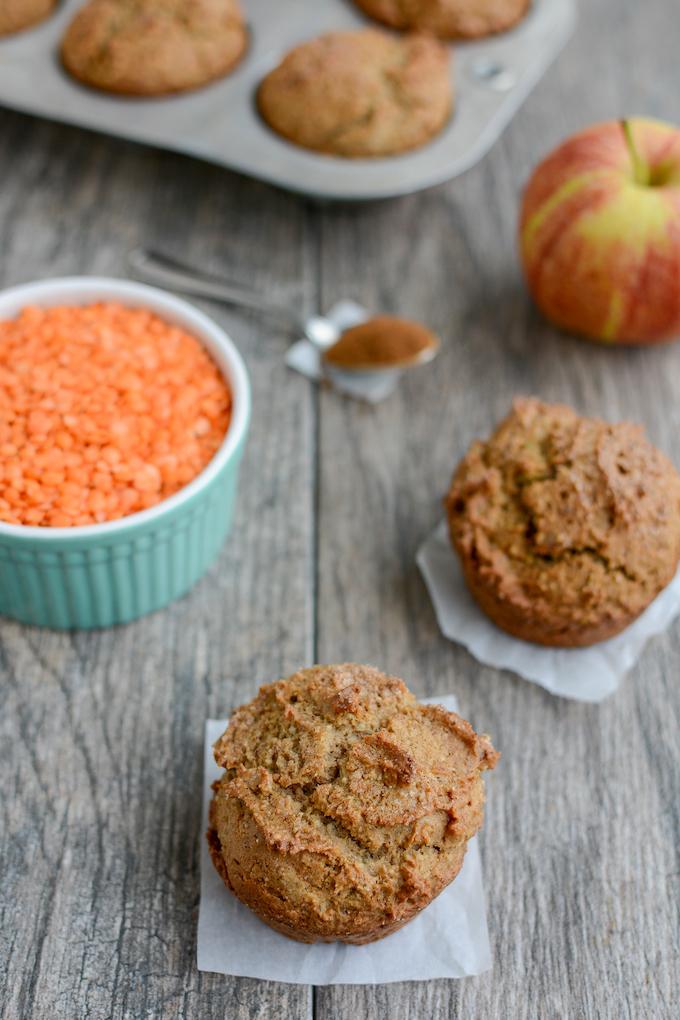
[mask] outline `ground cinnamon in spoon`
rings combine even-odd
[[[340,339],[325,353],[325,360],[334,367],[347,370],[376,369],[394,367],[414,361],[428,349],[436,347],[438,342],[434,334],[422,325],[413,321],[397,317],[384,315],[375,317],[344,332]]]

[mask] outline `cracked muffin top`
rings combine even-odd
[[[101,90],[132,95],[149,96],[188,90],[201,86],[228,73],[245,52],[247,34],[238,0],[91,0],[73,17],[62,42],[62,59],[67,71],[84,83]]]
[[[396,28],[430,32],[443,38],[475,38],[507,30],[524,16],[531,0],[355,0],[358,6],[372,17]]]
[[[498,757],[487,736],[478,736],[464,719],[440,706],[422,706],[400,680],[367,666],[347,664],[313,667],[262,688],[255,700],[236,711],[225,734],[214,744],[215,761],[227,771],[215,787],[208,837],[215,866],[231,889],[272,927],[302,941],[369,942],[397,929],[431,901],[459,873],[468,841],[482,824],[484,789],[480,772],[495,766]]]
[[[545,404],[536,399],[517,399],[512,410],[487,442],[475,442],[455,473],[446,504],[451,540],[459,553],[468,586],[480,605],[499,626],[524,639],[551,645],[585,645],[610,637],[632,622],[673,578],[680,558],[680,477],[671,462],[647,441],[641,428],[628,422],[614,425],[578,415],[568,406]]]
[[[262,116],[273,130],[295,144],[314,150],[343,157],[378,157],[394,154],[423,145],[443,128],[451,112],[453,99],[449,70],[449,56],[445,47],[435,39],[412,35],[399,37],[374,29],[344,32],[332,32],[304,43],[290,51],[279,65],[264,78],[258,91],[258,105]]]
[[[57,0],[3,0],[0,4],[0,36],[5,35],[25,29],[43,20],[54,10]]]

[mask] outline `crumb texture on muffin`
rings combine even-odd
[[[159,95],[197,88],[227,74],[241,58],[247,46],[247,32],[238,0],[91,0],[76,13],[66,32],[62,44],[62,59],[67,70],[81,82],[109,92],[145,96]]]
[[[498,757],[487,736],[478,736],[464,719],[440,706],[421,706],[401,681],[365,665],[317,666],[262,688],[255,700],[236,711],[225,734],[214,745],[215,760],[227,771],[214,788],[208,837],[214,864],[228,886],[270,926],[300,941],[370,942],[400,928],[453,880],[462,866],[467,842],[482,824],[484,792],[481,770],[493,768]]]
[[[0,36],[17,32],[34,25],[48,17],[56,7],[56,0],[1,0],[0,5]]]
[[[264,78],[258,90],[258,105],[262,116],[273,130],[291,142],[313,150],[344,157],[375,157],[391,155],[421,146],[441,131],[450,115],[453,101],[447,49],[435,39],[419,36],[396,37],[379,30],[366,29],[346,32],[332,32],[304,43],[290,51],[279,65]]]
[[[358,6],[370,16],[395,28],[430,32],[443,38],[476,38],[504,31],[510,28],[525,16],[532,0],[355,0]]]
[[[647,441],[641,428],[628,422],[614,425],[580,416],[567,406],[546,404],[534,399],[518,399],[507,417],[487,442],[475,442],[455,473],[446,504],[451,539],[460,557],[467,584],[481,607],[501,628],[528,641],[557,646],[588,645],[612,636],[632,622],[674,577],[680,556],[680,477],[671,462]]]

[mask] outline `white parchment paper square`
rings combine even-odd
[[[358,375],[334,371],[331,379],[334,389],[349,396],[372,403],[378,403],[390,396],[394,391],[398,383],[399,376],[395,374]],[[308,340],[302,338],[290,347],[286,355],[286,363],[289,367],[311,379],[318,380],[325,378],[319,349]],[[331,308],[327,316],[339,330],[344,331],[367,320],[370,316],[366,309],[352,301],[341,301]]]
[[[379,941],[363,946],[352,946],[339,943],[306,945],[289,939],[266,926],[227,889],[214,868],[202,832],[201,839],[201,888],[197,958],[199,970],[278,981],[316,985],[373,983],[440,978],[457,978],[481,973],[491,966],[480,858],[476,839],[470,842],[463,867],[457,878],[432,904],[401,930]],[[227,720],[207,720],[205,732],[205,764],[203,830],[207,829],[212,782],[223,773],[213,759],[212,745],[227,727]],[[427,699],[456,711],[455,697]]]
[[[463,645],[483,664],[508,669],[562,697],[587,702],[600,702],[617,689],[624,676],[638,660],[648,640],[666,629],[680,612],[680,569],[671,583],[633,624],[614,638],[584,649],[560,649],[544,647],[519,640],[503,632],[488,619],[471,597],[466,586],[458,558],[450,543],[446,522],[442,522],[420,548],[416,558],[432,599],[439,626],[446,637]]]

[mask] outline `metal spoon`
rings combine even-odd
[[[303,317],[296,309],[272,302],[262,295],[240,284],[235,284],[183,263],[159,252],[138,247],[128,254],[128,265],[133,272],[148,282],[178,290],[192,295],[210,298],[232,306],[246,308],[286,323],[291,332],[297,335],[302,334],[323,352],[339,339],[341,332],[328,318],[321,316]]]
[[[322,354],[324,368],[331,376],[365,376],[376,377],[399,374],[408,369],[431,361],[439,352],[439,342],[434,339],[430,345],[397,361],[391,360],[383,364],[379,363],[336,366],[328,363],[323,355],[340,340],[342,332],[331,320],[323,316],[302,316],[296,309],[270,301],[261,294],[246,287],[212,275],[166,255],[149,249],[137,248],[128,254],[128,264],[134,273],[149,282],[198,296],[210,298],[237,307],[246,308],[286,323],[292,333],[305,336]]]

